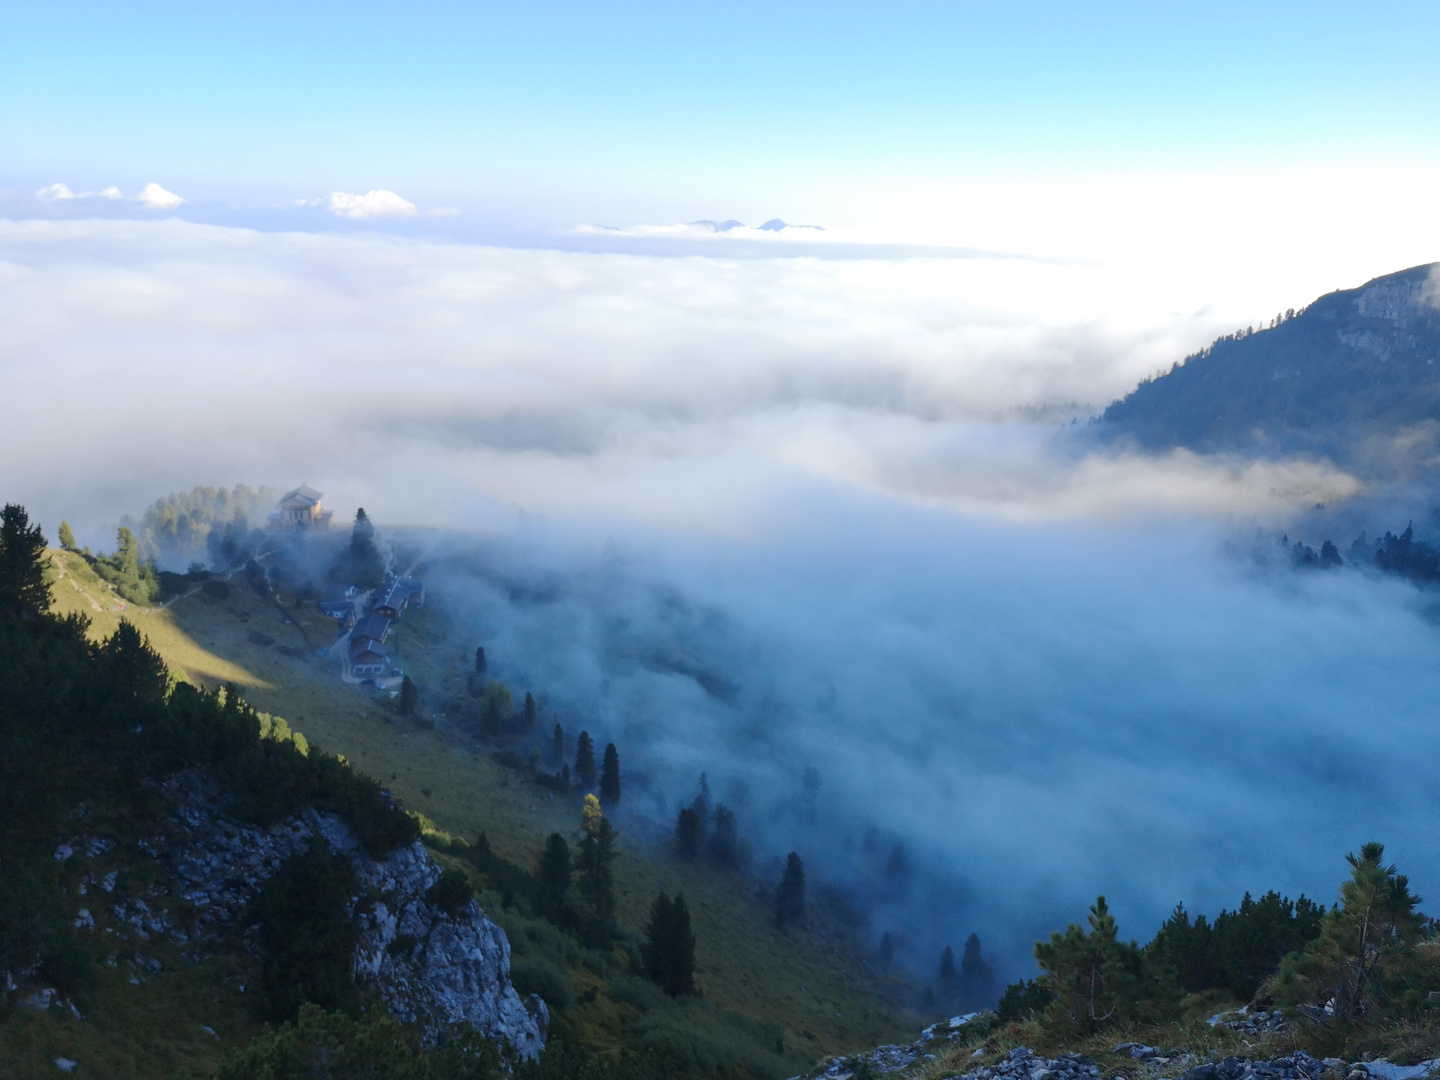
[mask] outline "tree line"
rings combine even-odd
[[[1234,911],[1223,911],[1211,922],[1178,906],[1146,947],[1122,940],[1114,917],[1103,895],[1091,906],[1085,925],[1074,924],[1035,945],[1034,954],[1043,976],[1011,985],[999,1003],[999,1015],[1006,1020],[1042,1019],[1048,1023],[1091,1031],[1115,1024],[1166,1022],[1180,1016],[1186,995],[1219,990],[1238,1001],[1294,1007],[1316,1019],[1336,1019],[1357,1023],[1416,1019],[1429,1006],[1428,991],[1440,983],[1435,924],[1421,914],[1407,877],[1385,861],[1383,844],[1371,842],[1345,857],[1350,874],[1340,887],[1339,903],[1328,910],[1303,896],[1293,902],[1271,890],[1256,901],[1248,893]]]

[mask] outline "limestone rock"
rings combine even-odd
[[[228,817],[218,789],[201,774],[187,771],[167,781],[166,790],[178,803],[177,814],[185,826],[186,841],[161,856],[175,876],[178,894],[196,907],[198,933],[215,934],[244,917],[254,893],[285,860],[305,849],[313,836],[321,836],[332,850],[348,855],[354,867],[360,894],[352,903],[362,931],[355,955],[356,979],[373,985],[396,1020],[418,1024],[432,1042],[449,1027],[466,1021],[493,1041],[508,1040],[523,1056],[534,1057],[544,1045],[549,1023],[548,1007],[537,995],[523,1001],[509,981],[510,947],[503,930],[490,921],[474,901],[453,917],[425,902],[425,894],[442,873],[420,842],[396,849],[383,861],[368,856],[341,817],[313,809],[264,829],[242,824]],[[397,940],[415,942],[408,950],[395,950]],[[379,894],[375,903],[361,903],[361,897]]]

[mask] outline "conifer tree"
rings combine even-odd
[[[600,796],[602,800],[612,803],[619,803],[621,796],[621,780],[618,753],[613,742],[606,745],[603,756],[600,780]]]
[[[702,772],[700,779],[700,791],[692,805],[698,817],[702,834],[710,828],[711,798],[707,774]]]
[[[1091,908],[1088,919],[1089,932],[1072,922],[1063,934],[1053,932],[1049,942],[1037,942],[1033,950],[1037,962],[1047,975],[1047,983],[1065,1015],[1074,1023],[1087,1030],[1093,1030],[1105,1021],[1123,1017],[1132,1010],[1139,996],[1145,971],[1144,957],[1136,944],[1120,942],[1114,917],[1110,913],[1105,899],[1102,895]]]
[[[47,612],[51,604],[50,588],[44,580],[44,553],[46,542],[38,525],[31,526],[25,509],[17,504],[6,504],[0,514],[0,615],[35,615]]]
[[[957,976],[953,947],[947,944],[942,952],[939,967],[939,976],[942,984],[951,984],[956,980]]]
[[[709,861],[718,866],[733,868],[739,865],[738,829],[734,813],[722,803],[716,806],[713,815],[713,826],[706,845]]]
[[[591,829],[587,831],[578,848],[575,861],[579,877],[577,889],[586,906],[590,925],[590,940],[597,942],[607,938],[614,924],[615,903],[612,865],[615,857],[614,845],[617,834],[603,814]]]
[[[983,1008],[994,1000],[994,974],[990,964],[984,959],[978,934],[972,932],[966,941],[958,973],[958,989],[964,1006],[968,1009]]]
[[[565,755],[565,739],[563,727],[558,723],[554,727],[552,735],[551,756],[553,762],[562,762]],[[565,772],[568,779],[568,765]]]
[[[71,551],[76,550],[76,544],[74,535],[68,521],[62,521],[60,526],[58,535],[61,546],[66,550]]]
[[[488,681],[481,705],[481,730],[484,735],[492,738],[498,736],[513,716],[514,710],[512,693],[501,682],[492,679]]]
[[[363,507],[357,510],[352,528],[351,549],[355,554],[362,556],[368,556],[373,549],[374,543],[374,526]]]
[[[533,730],[536,720],[536,704],[532,693],[527,692],[523,703],[522,716],[525,731]]]
[[[485,650],[483,646],[478,646],[475,652],[474,670],[475,674],[483,676],[487,673],[487,662]]]
[[[594,755],[593,743],[588,731],[582,731],[578,738],[574,772],[584,788],[593,788],[596,781],[596,769]]]
[[[408,717],[414,715],[418,702],[418,692],[416,687],[409,675],[405,675],[402,680],[398,704],[398,710],[400,715]]]
[[[672,900],[662,891],[652,906],[646,929],[646,944],[641,948],[647,975],[669,995],[677,997],[694,992],[695,940],[687,904],[681,893]]]
[[[679,810],[676,827],[676,847],[677,857],[684,861],[694,861],[700,853],[704,837],[697,812],[691,806]]]
[[[775,894],[775,916],[777,924],[782,926],[802,920],[805,914],[805,881],[803,864],[797,853],[792,852],[788,855],[784,873]]]
[[[1419,900],[1409,889],[1408,878],[1391,865],[1383,866],[1384,844],[1373,842],[1363,845],[1359,853],[1346,855],[1352,875],[1341,887],[1341,903],[1324,915],[1319,936],[1301,951],[1286,957],[1274,982],[1276,996],[1286,1003],[1332,1000],[1335,1019],[1355,1021],[1402,1001],[1405,984],[1415,982],[1407,968],[1418,962],[1413,947],[1422,934],[1425,920],[1416,910]]]
[[[384,565],[375,540],[376,529],[364,509],[360,507],[357,511],[352,531],[347,569],[358,584],[368,587],[379,585],[383,579]]]
[[[560,833],[552,833],[547,840],[545,848],[540,857],[536,875],[537,900],[541,913],[554,922],[564,910],[570,888],[571,858],[569,847]]]

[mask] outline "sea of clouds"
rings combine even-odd
[[[629,769],[647,778],[629,803],[665,821],[705,769],[717,796],[735,805],[760,869],[791,848],[863,901],[874,933],[904,928],[918,970],[975,929],[1010,976],[1026,971],[1029,942],[1109,894],[1127,933],[1146,937],[1175,901],[1206,912],[1272,886],[1329,900],[1347,849],[1382,838],[1425,892],[1440,882],[1433,842],[1440,637],[1421,593],[1353,571],[1297,576],[1273,551],[1272,533],[1302,509],[1355,495],[1360,483],[1324,462],[1142,456],[1086,438],[1085,421],[1114,397],[1236,325],[1241,313],[1148,266],[963,253],[939,257],[677,254],[497,247],[392,235],[259,231],[173,220],[0,220],[0,367],[10,408],[0,434],[3,498],[25,503],[51,535],[64,517],[84,542],[109,548],[118,516],[193,484],[316,485],[343,519],[363,504],[381,524],[441,526],[436,591],[463,598],[465,641],[485,641],[503,678],[620,743]],[[909,884],[880,883],[878,866],[903,842],[915,869]]]

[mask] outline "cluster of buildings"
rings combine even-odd
[[[342,599],[322,601],[317,606],[321,613],[337,620],[348,630],[347,673],[361,679],[383,676],[389,663],[389,651],[384,642],[409,605],[424,605],[425,587],[422,581],[406,577],[388,577],[379,588],[363,594],[353,585]],[[275,511],[269,513],[268,528],[274,532],[297,533],[314,529],[330,529],[334,513],[323,507],[321,492],[303,484],[282,497]]]
[[[389,650],[385,644],[395,622],[399,620],[410,605],[424,605],[426,588],[421,580],[403,577],[387,578],[380,587],[364,595],[352,587],[344,599],[321,602],[318,606],[320,612],[340,621],[350,629],[348,640],[348,665],[350,674],[360,678],[371,678],[383,675],[389,660]]]

